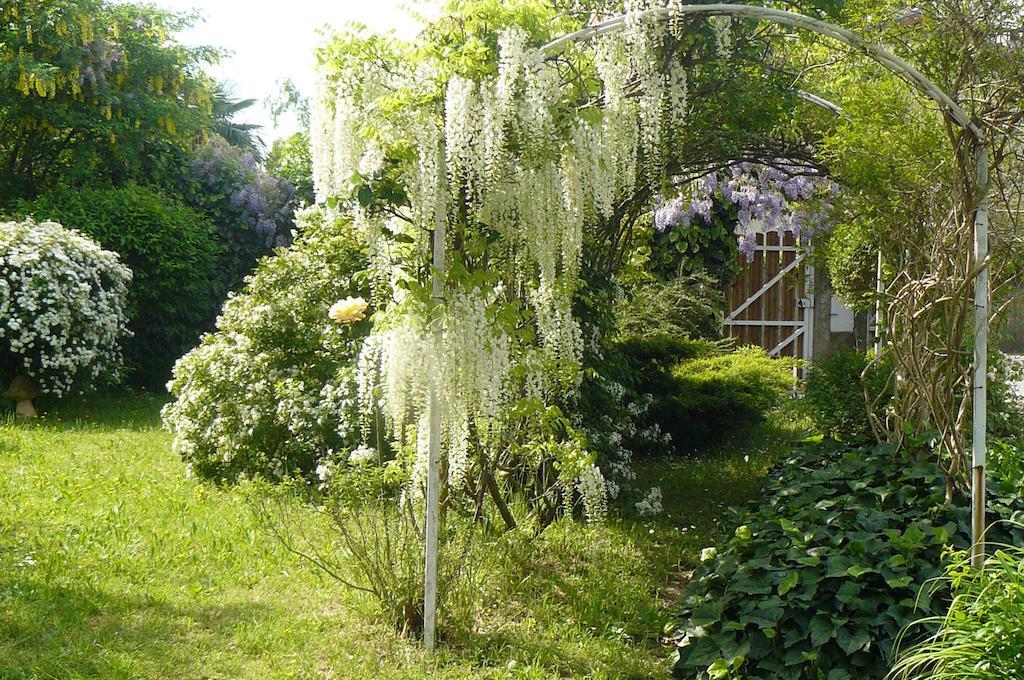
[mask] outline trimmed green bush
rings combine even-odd
[[[868,359],[865,355],[850,349],[840,349],[818,361],[810,369],[802,402],[808,414],[820,430],[826,435],[849,440],[863,439],[871,435],[867,415],[865,385],[873,400],[885,390],[890,371],[884,366],[873,367],[866,377],[861,377],[868,365]]]
[[[685,338],[721,338],[721,314],[724,304],[719,282],[703,271],[692,275],[683,275],[665,282],[653,282],[637,285],[628,299],[623,299],[616,305],[615,312],[620,336],[624,338],[653,338],[662,337]]]
[[[657,423],[671,436],[677,450],[700,448],[721,440],[739,425],[758,422],[765,412],[783,401],[796,385],[795,372],[796,362],[790,359],[769,358],[762,348],[746,347],[724,352],[721,344],[698,345],[696,356],[681,356],[673,363],[650,362],[640,369],[642,383],[636,388],[654,396],[648,419]]]
[[[129,186],[121,189],[63,189],[44,194],[33,202],[20,204],[17,211],[43,219],[52,219],[89,235],[106,248],[118,253],[134,274],[128,302],[129,328],[135,336],[125,343],[125,357],[130,383],[148,388],[163,389],[175,360],[197,344],[200,334],[212,326],[223,292],[217,281],[217,263],[220,250],[212,223],[199,213],[150,189],[138,186]]]
[[[794,360],[769,358],[762,349],[754,347],[735,349],[729,341],[690,340],[663,336],[633,337],[614,344],[602,355],[600,364],[587,370],[578,400],[572,406],[573,412],[580,414],[590,446],[604,460],[616,465],[633,457],[689,452],[715,443],[736,432],[737,425],[756,423],[766,412],[786,399],[796,384]]]
[[[898,632],[918,617],[945,612],[951,596],[947,588],[931,589],[925,584],[942,573],[945,546],[968,547],[970,508],[964,499],[953,505],[944,503],[944,478],[931,458],[915,460],[896,453],[891,446],[852,447],[828,442],[802,448],[765,478],[761,499],[744,513],[736,513],[736,532],[724,545],[708,550],[684,593],[676,674],[685,678],[743,677],[779,680],[813,678],[860,680],[885,677]],[[990,484],[990,518],[1017,520],[1024,516],[1024,500],[997,482]],[[998,526],[991,540],[1009,540],[1005,529]],[[1012,529],[1018,544],[1024,532]]]
[[[174,447],[196,475],[229,482],[244,474],[277,480],[293,474],[312,478],[320,462],[346,458],[359,439],[354,362],[362,339],[370,327],[370,320],[340,326],[328,319],[328,309],[339,300],[366,292],[353,280],[366,264],[349,223],[328,221],[322,211],[310,211],[301,217],[302,235],[293,246],[263,260],[247,281],[242,292],[229,298],[217,323],[217,331],[204,337],[201,345],[177,362],[170,388],[176,400],[164,409],[164,424],[175,436]]]

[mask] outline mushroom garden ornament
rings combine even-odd
[[[29,418],[34,417],[38,414],[31,401],[39,395],[39,390],[26,375],[18,375],[4,393],[5,397],[17,402],[16,408],[16,412],[18,416]]]

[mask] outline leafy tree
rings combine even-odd
[[[972,258],[975,214],[986,188],[975,178],[975,137],[945,111],[882,67],[852,55],[810,70],[806,88],[837,99],[843,106],[843,116],[822,127],[820,149],[844,190],[842,204],[844,226],[835,233],[846,241],[829,247],[832,275],[843,295],[865,307],[878,303],[882,310],[883,345],[875,360],[891,362],[900,377],[890,407],[871,416],[876,435],[910,446],[936,436],[942,447],[941,464],[948,474],[947,499],[967,486],[972,361],[971,330],[975,312],[973,294],[978,269]],[[1024,55],[1019,34],[1020,4],[1003,0],[981,0],[968,6],[951,0],[932,0],[917,5],[911,14],[895,1],[864,0],[847,3],[844,21],[851,28],[894,51],[956,100],[986,139],[990,168],[991,272],[995,309],[1021,275],[1022,225],[1019,221],[1022,180],[1020,120],[1024,119]],[[876,295],[872,261],[881,253],[882,287]]]
[[[615,279],[631,262],[642,237],[642,221],[661,198],[675,197],[694,180],[737,164],[785,159],[792,165],[815,166],[806,132],[790,123],[800,101],[768,45],[783,32],[737,26],[726,48],[706,19],[686,20],[684,30],[662,31],[648,53],[635,33],[624,39],[539,55],[534,49],[590,20],[566,8],[568,3],[520,2],[456,2],[412,44],[384,36],[337,34],[319,51],[321,85],[311,105],[310,128],[317,195],[339,210],[353,212],[372,254],[373,302],[378,310],[372,347],[393,366],[408,366],[410,378],[387,392],[389,427],[419,420],[421,411],[401,412],[406,386],[421,384],[432,338],[423,336],[430,301],[430,232],[443,219],[450,235],[445,286],[449,303],[436,315],[452,328],[478,328],[472,346],[451,351],[464,335],[444,332],[435,356],[487,355],[467,362],[487,368],[452,374],[480,381],[467,389],[447,390],[444,421],[453,433],[471,421],[470,436],[449,445],[452,473],[447,482],[454,498],[471,498],[473,515],[483,516],[487,489],[506,526],[512,526],[506,494],[524,493],[543,525],[579,493],[588,516],[600,514],[594,463],[582,437],[563,413],[582,372],[601,369],[602,338],[611,325],[597,326],[593,319],[609,319]],[[515,377],[509,390],[471,399],[479,385],[505,369]],[[395,427],[388,435],[422,457],[422,442]],[[543,390],[533,391],[533,376],[543,376]],[[507,358],[492,348],[509,347]]]
[[[182,154],[208,126],[211,110],[211,84],[201,67],[219,58],[216,50],[184,47],[173,38],[175,32],[190,25],[192,19],[147,6],[115,3],[104,0],[9,0],[0,7],[0,203],[18,197],[29,197],[44,187],[85,182],[157,179],[168,165],[165,154]]]
[[[315,197],[312,170],[312,159],[309,148],[309,136],[307,131],[300,131],[289,137],[275,141],[266,160],[266,169],[268,173],[290,183],[294,187],[296,200],[311,206],[315,201]]]

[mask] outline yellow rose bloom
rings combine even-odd
[[[356,298],[350,297],[336,302],[330,309],[328,314],[329,318],[339,324],[356,322],[364,319],[368,303],[361,297]]]

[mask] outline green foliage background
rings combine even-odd
[[[133,272],[129,301],[129,327],[134,336],[126,342],[125,355],[130,381],[136,385],[162,391],[174,362],[197,342],[201,334],[211,327],[224,292],[217,276],[217,263],[221,250],[212,223],[203,215],[172,199],[145,187],[130,185],[120,189],[60,189],[46,193],[33,201],[19,203],[16,211],[43,220],[53,220],[89,235],[106,248],[117,252]]]

